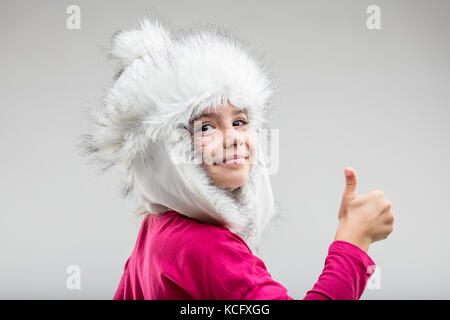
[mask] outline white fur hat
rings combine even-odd
[[[91,110],[92,132],[83,136],[80,145],[85,153],[101,166],[102,173],[111,167],[117,167],[124,176],[122,193],[125,197],[132,193],[138,194],[143,210],[153,214],[174,210],[192,218],[214,224],[223,225],[243,238],[255,254],[262,231],[275,213],[274,200],[260,137],[265,130],[265,117],[270,105],[269,100],[274,90],[271,82],[262,65],[256,62],[249,54],[242,43],[221,27],[210,26],[172,33],[157,20],[144,18],[137,29],[120,31],[113,36],[111,56],[120,60],[120,69],[113,86],[106,92],[102,105]],[[225,105],[228,100],[232,105],[247,110],[250,129],[256,138],[257,159],[247,183],[233,192],[215,186],[199,164],[179,159],[193,159],[189,122],[209,107],[218,107]]]

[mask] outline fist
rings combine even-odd
[[[376,241],[386,239],[393,230],[394,224],[394,213],[391,209],[392,204],[386,197],[383,191],[379,190],[374,190],[366,194],[360,195],[356,192],[357,182],[357,176],[355,171],[349,167],[344,168],[345,180],[345,187],[339,211],[339,226],[336,235],[335,240],[340,240],[347,241],[356,245],[367,252],[369,245]]]

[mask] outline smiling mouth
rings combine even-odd
[[[247,157],[236,157],[232,159],[229,159],[225,161],[222,163],[214,163],[215,165],[224,166],[236,166],[243,165],[245,161],[249,159],[248,155]]]

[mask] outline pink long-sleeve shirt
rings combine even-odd
[[[147,299],[168,300],[190,299],[209,300],[215,299],[226,300],[271,300],[280,299],[293,300],[284,286],[274,280],[261,259],[254,255],[242,238],[227,229],[207,224],[185,216],[175,211],[169,211],[159,215],[147,214],[142,223],[134,250],[125,264],[118,288],[113,298],[115,300]],[[373,272],[375,264],[365,252],[353,244],[343,241],[334,241],[329,248],[324,268],[313,288],[307,293],[304,299],[359,299],[364,291],[367,281]]]

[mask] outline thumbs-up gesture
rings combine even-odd
[[[335,240],[340,240],[349,242],[359,247],[367,252],[370,244],[376,241],[386,239],[393,230],[394,220],[394,213],[391,209],[391,202],[385,196],[382,190],[373,190],[366,194],[360,195],[356,192],[357,184],[357,176],[355,171],[349,167],[344,168],[345,180],[345,189],[342,198],[339,214],[339,226],[336,233]]]

